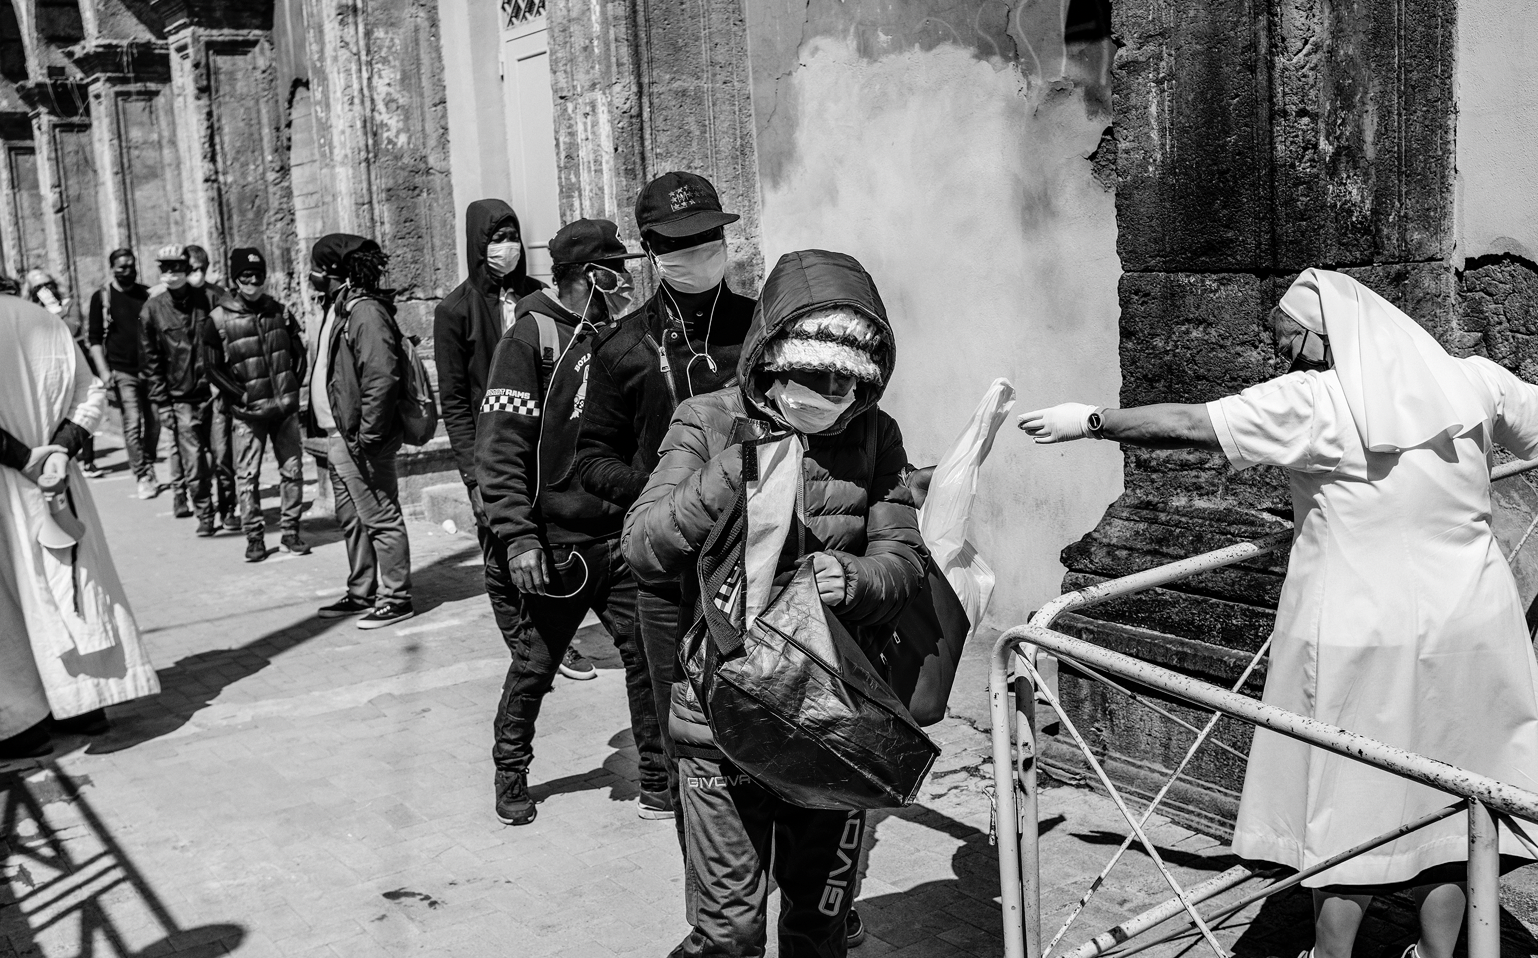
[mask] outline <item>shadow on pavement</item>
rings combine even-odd
[[[50,939],[68,938],[76,949],[67,958],[146,958],[174,953],[189,958],[213,958],[233,952],[247,935],[243,925],[222,923],[183,929],[80,792],[78,784],[50,760],[24,769],[0,772],[0,866],[11,881],[0,885],[0,948],[8,941],[15,958],[43,958],[36,936],[53,929]],[[67,827],[57,828],[48,820],[45,807],[57,803],[70,805]],[[149,932],[158,937],[146,944],[129,941],[145,934],[147,914]],[[92,849],[86,857],[76,859],[70,845]],[[51,946],[48,958],[66,958],[65,953]],[[132,924],[124,926],[116,916],[131,915]],[[17,896],[12,888],[26,888]]]
[[[89,754],[106,754],[128,749],[177,730],[220,695],[224,689],[266,668],[274,658],[336,627],[353,627],[354,619],[320,619],[312,613],[294,624],[268,633],[238,647],[201,652],[178,660],[174,665],[158,670],[162,694],[111,708],[112,728],[107,734],[95,738],[87,750]],[[413,571],[414,603],[419,616],[445,603],[483,593],[480,576],[469,576],[456,567],[472,547],[442,556],[431,564]],[[175,626],[181,628],[199,623],[186,621]]]

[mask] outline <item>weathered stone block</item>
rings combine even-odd
[[[1158,402],[1206,402],[1267,378],[1275,369],[1274,350],[1267,340],[1263,323],[1272,303],[1265,296],[1267,284],[1257,276],[1239,273],[1125,273],[1120,282],[1121,319],[1122,403],[1126,406]]]
[[[1118,252],[1127,271],[1164,270],[1247,269],[1270,258],[1270,154],[1266,69],[1261,41],[1265,5],[1246,0],[1225,0],[1196,4],[1167,3],[1160,0],[1129,0],[1113,4],[1115,33],[1125,44],[1116,52],[1115,111],[1117,163]]]
[[[1538,265],[1512,255],[1501,255],[1466,262],[1458,294],[1460,327],[1465,335],[1479,338],[1478,351],[1530,382],[1538,382]]]

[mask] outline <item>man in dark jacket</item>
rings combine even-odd
[[[281,510],[281,546],[284,551],[302,555],[310,552],[298,534],[303,505],[302,449],[298,420],[300,389],[306,362],[302,333],[293,313],[265,293],[267,265],[259,249],[239,248],[231,252],[229,277],[234,281],[235,294],[226,294],[214,309],[201,335],[210,382],[222,393],[228,414],[232,417],[236,457],[236,479],[242,526],[247,538],[246,561],[262,561],[267,555],[260,495],[260,473],[264,444],[269,442],[279,466]]]
[[[481,407],[476,448],[480,492],[492,541],[486,555],[486,582],[512,658],[495,722],[496,810],[504,824],[527,824],[536,814],[526,786],[535,724],[542,701],[587,610],[595,611],[615,642],[625,666],[633,733],[640,757],[639,816],[650,819],[673,818],[667,771],[647,668],[634,631],[636,586],[616,547],[624,511],[584,490],[571,476],[585,403],[594,335],[628,305],[628,253],[611,221],[582,219],[566,226],[549,242],[558,294],[536,292],[520,301],[513,324],[496,349]]]
[[[715,188],[702,176],[671,171],[646,184],[638,196],[635,213],[642,242],[662,281],[653,297],[599,341],[594,352],[577,459],[577,475],[584,489],[627,510],[636,499],[658,461],[658,450],[679,402],[736,383],[736,363],[752,320],[754,301],[731,290],[725,283],[726,253],[724,227],[740,218],[723,212]],[[674,652],[679,632],[679,591],[674,583],[660,581],[642,586],[638,601],[639,625],[658,715],[666,715],[668,690],[675,678]],[[670,790],[677,801],[676,771],[669,761]],[[662,728],[664,746],[672,752],[665,721]]]
[[[96,366],[108,379],[109,388],[116,394],[122,417],[124,443],[130,467],[137,480],[137,492],[140,499],[154,498],[160,491],[154,465],[159,436],[159,424],[148,396],[148,382],[141,369],[140,346],[140,314],[149,296],[149,290],[139,282],[136,259],[133,251],[122,247],[108,256],[113,279],[91,294],[87,317],[88,343]]]
[[[683,402],[661,447],[660,461],[626,519],[624,552],[642,583],[666,583],[689,577],[716,518],[731,508],[741,489],[745,441],[780,438],[784,458],[749,445],[760,469],[779,460],[801,489],[780,499],[781,510],[751,512],[779,530],[779,539],[750,528],[743,601],[727,611],[736,619],[766,602],[774,575],[790,571],[803,557],[791,528],[799,511],[820,597],[874,659],[890,637],[892,623],[922,585],[926,559],[913,502],[901,480],[907,456],[896,421],[877,407],[895,365],[895,341],[874,283],[857,261],[847,255],[814,250],[784,255],[765,282],[754,324],[739,361],[740,386]],[[776,876],[784,902],[779,931],[779,954],[788,958],[843,958],[850,938],[849,915],[864,824],[863,812],[798,808],[763,788],[719,753],[689,681],[677,681],[671,692],[670,723],[684,787],[680,798],[692,895],[687,914],[694,928],[673,957],[762,954],[769,872]],[[761,471],[759,490],[780,487]],[[760,541],[769,543],[767,554],[752,554]]]
[[[197,513],[199,537],[215,534],[214,509],[210,493],[212,424],[214,416],[213,401],[199,343],[201,329],[212,308],[204,292],[187,284],[190,267],[183,248],[168,245],[159,251],[158,264],[166,290],[149,298],[141,313],[140,346],[151,399],[164,428],[172,433],[171,482],[173,489],[173,514],[180,519]]]
[[[434,316],[434,354],[438,375],[439,402],[445,426],[477,524],[477,533],[486,561],[488,594],[505,635],[518,617],[518,594],[509,581],[498,577],[492,551],[492,538],[475,484],[476,418],[485,390],[492,354],[505,331],[510,327],[519,301],[544,289],[545,285],[527,275],[527,254],[516,213],[501,199],[485,199],[472,202],[466,210],[466,257],[470,276],[437,305]],[[577,679],[596,679],[596,669],[572,646],[561,664],[562,673]]]
[[[393,303],[379,285],[389,259],[374,241],[344,234],[322,236],[312,251],[312,265],[327,286],[335,289],[335,300],[319,335],[307,424],[312,432],[325,435],[337,518],[346,540],[350,569],[347,596],[317,612],[323,619],[359,614],[358,628],[374,630],[412,617],[409,541],[399,498],[395,456],[404,438],[398,407],[404,388],[404,355]]]

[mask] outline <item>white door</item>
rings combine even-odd
[[[501,64],[511,178],[509,199],[519,216],[525,243],[529,249],[529,274],[548,282],[550,273],[549,238],[560,228],[553,100],[550,78],[546,0],[502,0],[502,25]]]

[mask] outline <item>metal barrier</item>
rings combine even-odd
[[[1500,958],[1498,821],[1538,857],[1538,844],[1516,819],[1538,823],[1538,794],[1260,702],[1238,693],[1271,644],[1263,645],[1230,691],[1051,630],[1059,615],[1278,551],[1292,542],[1289,530],[1057,596],[1032,617],[1030,623],[1004,632],[994,646],[990,676],[995,812],[1006,958],[1047,958],[1134,839],[1143,846],[1175,896],[1066,953],[1069,958],[1094,958],[1185,912],[1186,922],[1156,941],[1115,951],[1118,958],[1196,931],[1221,958],[1228,958],[1212,928],[1255,902],[1285,890],[1344,861],[1453,815],[1467,813],[1469,840],[1467,933],[1469,958]],[[1223,715],[1236,718],[1458,796],[1459,801],[1282,879],[1205,918],[1196,906],[1255,878],[1277,878],[1276,874],[1238,866],[1187,890],[1181,887],[1142,829]],[[1046,945],[1042,943],[1035,704],[1039,699],[1050,705],[1131,828],[1128,838],[1092,883],[1059,932]],[[1140,702],[1198,735],[1171,777],[1138,818],[1133,815],[1038,668],[1038,650],[1071,663],[1077,672],[1136,698],[1117,678],[1214,711],[1205,728],[1198,729],[1144,699]],[[1502,464],[1492,469],[1492,483],[1537,468],[1538,460]],[[1012,731],[1018,730],[1018,764]],[[1009,705],[1013,682],[1014,716]]]

